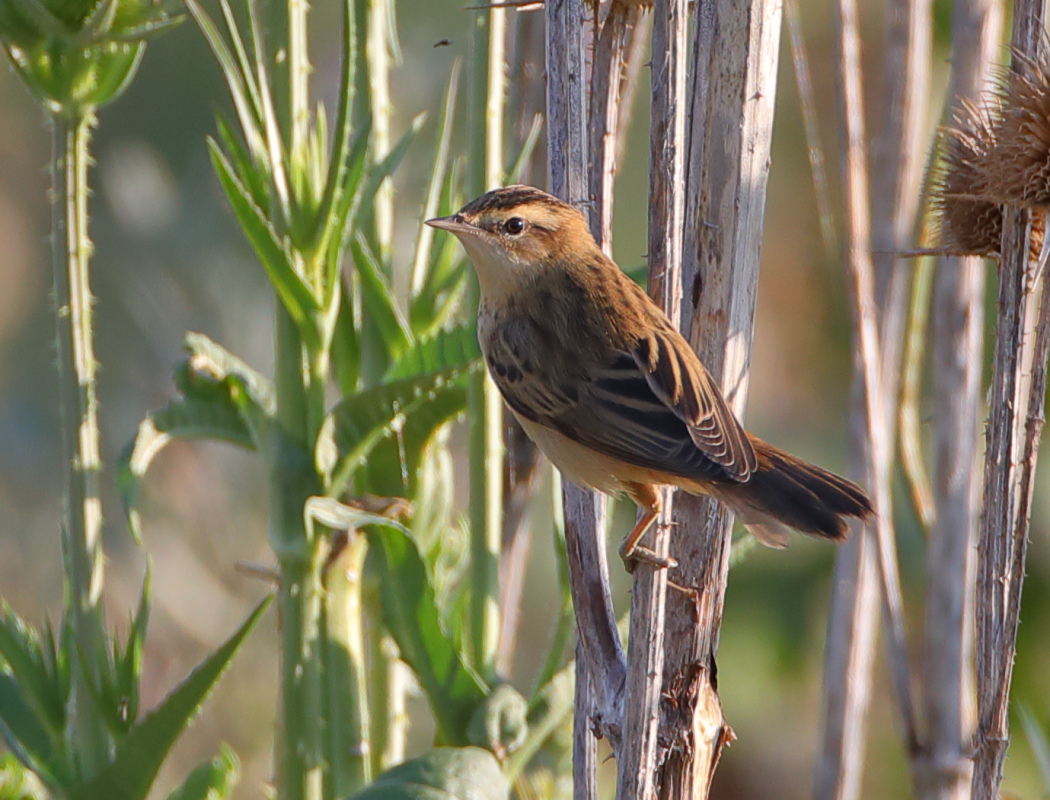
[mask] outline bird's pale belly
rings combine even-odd
[[[526,433],[563,476],[576,484],[614,495],[627,491],[627,484],[633,483],[646,484],[664,484],[673,482],[665,476],[648,469],[631,465],[600,453],[572,440],[556,431],[528,420],[515,413],[516,417]]]

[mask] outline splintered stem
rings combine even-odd
[[[102,511],[99,490],[100,457],[95,357],[93,352],[92,299],[89,284],[89,261],[92,247],[88,236],[87,173],[89,162],[88,144],[95,115],[88,111],[73,111],[67,116],[55,115],[52,164],[53,178],[53,260],[64,458],[67,471],[67,520],[62,534],[69,607],[73,622],[79,656],[93,674],[98,633],[101,629],[99,602],[103,581],[103,558],[101,546]],[[99,714],[93,712],[93,702],[83,670],[74,668],[75,691],[76,745],[87,774],[105,762],[109,739]]]

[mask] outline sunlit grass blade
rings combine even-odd
[[[438,126],[438,134],[433,166],[428,183],[427,193],[423,208],[423,221],[436,216],[449,165],[449,153],[455,113],[455,107],[462,64],[458,58],[453,64]],[[430,257],[433,238],[435,230],[422,224],[417,238],[410,280],[410,297],[414,298],[422,290]]]
[[[239,762],[234,752],[227,746],[223,745],[218,756],[196,767],[176,790],[168,796],[168,800],[226,800],[230,795],[239,778],[240,768]]]
[[[541,114],[535,114],[525,139],[514,162],[507,173],[506,183],[510,184],[519,183],[525,167],[531,158],[543,128],[543,118]]]
[[[252,67],[239,26],[233,12],[229,0],[219,0],[220,7],[239,70],[239,74],[242,80],[247,93],[246,97],[254,113],[254,119],[259,123],[262,119],[262,108],[261,91],[267,91],[266,87],[259,87],[256,82]],[[258,46],[259,42],[253,42],[253,46]]]

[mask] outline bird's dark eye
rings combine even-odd
[[[511,217],[504,223],[503,227],[506,232],[511,235],[519,235],[524,231],[526,224],[522,218],[518,217]]]

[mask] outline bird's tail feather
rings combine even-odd
[[[762,542],[772,547],[784,547],[787,543],[787,528],[792,528],[806,534],[838,541],[846,540],[849,530],[845,517],[870,518],[875,512],[869,496],[858,485],[751,436],[759,466],[748,482],[737,484],[717,484],[711,493],[732,509],[742,523]]]

